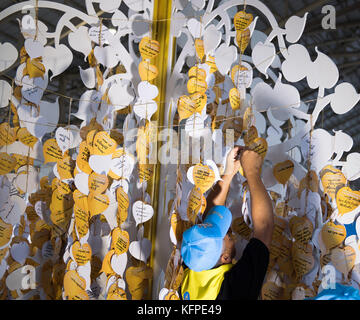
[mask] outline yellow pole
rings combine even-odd
[[[158,108],[152,119],[157,122],[157,126],[163,126],[166,104],[165,100],[166,96],[166,88],[168,65],[168,59],[169,47],[171,8],[172,0],[154,0],[154,8],[152,30],[152,38],[158,41],[160,45],[160,53],[155,59],[154,63],[158,69],[158,75],[156,79],[154,79],[153,84],[157,86],[159,90],[159,94],[156,100]],[[157,159],[154,175],[148,190],[151,197],[154,210],[154,216],[149,222],[148,228],[145,228],[145,232],[150,233],[150,237],[152,244],[152,249],[149,264],[153,269],[154,263],[154,255],[156,235],[157,215],[160,207],[159,202],[160,172],[161,166]],[[148,299],[157,298],[155,297],[151,297],[152,293],[153,279],[151,279],[149,283],[148,294]],[[157,155],[159,148],[159,143],[157,143]],[[160,129],[156,129],[158,134]]]

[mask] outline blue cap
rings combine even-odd
[[[318,295],[312,298],[307,299],[309,300],[360,300],[360,296],[358,290],[350,286],[345,286],[338,283],[336,283],[336,287],[333,289],[325,289],[321,291]]]
[[[198,224],[186,230],[183,234],[183,238],[181,250],[181,254],[184,262],[190,269],[197,272],[199,271],[208,270],[214,267],[220,258],[222,252],[223,240],[231,224],[232,219],[232,215],[229,209],[224,206],[214,206],[209,212],[206,218],[202,224]]]

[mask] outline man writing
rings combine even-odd
[[[181,253],[184,263],[188,267],[185,271],[184,278],[181,288],[181,298],[187,300],[220,300],[249,299],[256,300],[259,295],[269,262],[269,249],[273,228],[273,210],[271,200],[261,180],[260,173],[263,159],[255,152],[243,147],[237,146],[229,152],[226,161],[226,166],[224,174],[208,195],[207,206],[210,210],[205,212],[203,223],[195,225],[184,232]],[[253,235],[246,247],[241,258],[233,266],[232,261],[235,255],[235,245],[230,227],[232,220],[232,213],[224,206],[232,179],[238,171],[241,165],[242,166],[250,194],[252,220],[253,224]]]

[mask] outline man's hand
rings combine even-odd
[[[243,169],[244,174],[247,179],[249,179],[249,177],[258,176],[260,175],[262,163],[263,163],[263,159],[259,154],[252,150],[243,148],[240,152],[239,156],[241,165]]]
[[[224,175],[230,176],[232,178],[237,173],[241,166],[240,161],[238,157],[239,153],[245,148],[240,146],[235,146],[228,154],[226,160],[226,165]]]

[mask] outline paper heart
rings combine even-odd
[[[195,77],[195,78],[203,80],[206,80],[206,75],[207,77],[206,71],[202,68],[201,68],[197,65],[192,67],[191,67],[188,72],[189,79],[190,78]]]
[[[71,130],[63,128],[64,127],[60,127],[56,130],[55,134],[55,138],[57,143],[59,147],[62,151],[63,153],[67,150],[73,147],[74,139],[74,137],[71,131]]]
[[[88,34],[88,28],[84,26],[80,26],[75,32],[70,32],[68,37],[68,41],[71,47],[75,50],[84,54],[85,58],[89,55],[92,49],[91,42],[91,40]]]
[[[205,54],[209,53],[213,50],[217,48],[221,40],[222,36],[222,34],[213,23],[205,29],[204,36],[204,50]]]
[[[291,218],[289,224],[291,232],[296,241],[305,245],[309,242],[312,236],[313,230],[313,225],[311,221],[307,218],[305,217],[301,217],[293,216],[295,217]]]
[[[105,194],[95,195],[90,194],[88,197],[89,209],[92,217],[96,215],[100,214],[107,209],[110,203],[109,197],[106,195]]]
[[[142,81],[150,81],[156,78],[158,74],[158,70],[156,66],[151,64],[149,61],[145,60],[146,61],[141,61],[139,64],[139,71],[140,77]]]
[[[356,257],[356,253],[354,249],[350,246],[345,246],[345,247],[341,249],[339,248],[335,248],[331,251],[330,260],[337,270],[344,274],[345,278],[347,278],[348,274],[354,266],[355,261]]]
[[[229,92],[229,96],[230,104],[232,109],[235,110],[239,109],[241,107],[242,99],[243,101],[245,97],[241,97],[239,90],[236,88],[232,88]]]
[[[261,156],[264,158],[265,158],[267,152],[268,144],[267,146],[267,141],[263,138],[260,137],[255,139],[249,144],[248,148],[256,152]]]
[[[90,150],[87,145],[86,141],[83,141],[80,143],[78,155],[76,159],[76,164],[78,168],[79,169],[83,172],[87,174],[89,174],[93,171],[92,170],[89,164]]]
[[[194,18],[192,18],[187,21],[187,26],[189,31],[193,37],[194,39],[201,38],[203,34],[204,30],[204,28],[203,24]]]
[[[330,196],[333,201],[335,198],[336,190],[340,187],[346,186],[345,185],[347,181],[343,173],[339,170],[334,168],[334,170],[326,172],[321,178],[321,182],[324,189],[324,192]]]
[[[10,43],[8,42],[4,42],[6,43],[0,44],[0,60],[5,62],[6,60],[6,63],[3,63],[0,67],[0,72],[8,68],[17,60],[18,56],[18,52],[16,48]]]
[[[197,57],[200,61],[202,61],[205,54],[204,41],[201,39],[195,39],[194,43],[195,45],[195,49]]]
[[[77,189],[83,194],[88,195],[89,193],[88,180],[89,182],[89,176],[87,173],[81,172],[79,173],[77,173],[74,178],[74,182]]]
[[[235,87],[239,88],[240,87],[245,86],[245,88],[249,88],[251,86],[253,78],[253,70],[251,66],[247,63],[242,61],[241,65],[235,65],[231,70],[231,78]]]
[[[315,262],[312,251],[312,246],[309,244],[304,245],[300,243],[296,242],[294,242],[291,250],[292,254],[292,260],[294,268],[295,271],[298,278],[300,278],[306,274],[310,272],[310,271],[313,267]]]
[[[107,188],[109,183],[108,177],[106,175],[98,174],[95,172],[93,172],[89,177],[88,184],[89,188],[89,192],[90,192],[95,195],[103,193]]]
[[[292,174],[294,170],[294,163],[290,160],[286,160],[286,161],[278,163],[273,167],[273,173],[276,180],[280,183],[284,185],[288,181]]]
[[[186,95],[182,95],[184,96],[179,97],[177,108],[179,115],[179,120],[186,119],[192,115],[195,112],[196,108],[195,101],[190,97]]]
[[[106,131],[101,131],[97,133],[96,134],[93,141],[93,145],[92,154],[95,155],[108,155],[113,153],[116,149],[117,145],[116,141],[112,139]]]
[[[88,234],[89,230],[89,221],[90,215],[88,207],[83,208],[75,203],[74,207],[75,225],[77,232],[78,236],[80,240]]]
[[[44,47],[43,46],[39,41],[29,38],[25,40],[24,45],[26,52],[29,56],[32,59],[37,58],[42,56],[43,54]]]
[[[141,55],[143,59],[150,59],[156,57],[159,53],[160,49],[160,45],[158,41],[150,39],[149,37],[143,37],[139,44],[139,50]]]
[[[252,231],[248,225],[246,223],[243,216],[234,219],[231,226],[232,230],[233,230],[241,236],[249,241]]]
[[[54,48],[49,46],[45,47],[44,52],[44,57],[43,62],[47,70],[52,70],[52,75],[49,80],[52,80],[56,76],[64,72],[71,64],[73,60],[73,55],[71,51],[65,44],[60,44]]]
[[[100,45],[100,41],[101,43],[101,45],[108,44],[108,40],[111,39],[112,35],[108,28],[104,25],[95,26],[91,27],[88,31],[88,35],[90,39],[98,45]]]
[[[255,126],[251,126],[245,133],[244,138],[244,142],[247,147],[253,141],[257,138],[258,138],[258,132]]]
[[[57,161],[57,171],[59,175],[61,180],[73,179],[73,173],[75,166],[75,161],[69,156],[64,156],[63,158]]]
[[[22,82],[23,85],[21,89],[21,93],[23,97],[24,98],[28,101],[29,101],[37,105],[39,104],[42,97],[48,81],[47,76],[43,79],[40,77],[32,78],[32,79],[28,76],[24,76]]]
[[[121,4],[121,0],[104,0],[100,1],[100,9],[106,12],[108,12],[112,13],[119,8],[120,4]]]
[[[71,248],[72,252],[72,254],[77,264],[80,266],[84,265],[88,262],[89,262],[91,258],[92,252],[90,245],[88,243],[84,243],[82,246],[79,241],[75,241],[77,242],[74,242]]]
[[[19,263],[22,264],[24,264],[26,259],[28,256],[30,252],[30,249],[28,243],[24,241],[21,241],[23,242],[13,244],[10,249],[10,253],[13,259]]]
[[[0,155],[0,175],[4,175],[10,172],[15,168],[16,164],[16,159],[10,155],[5,152],[1,152]]]
[[[86,286],[86,280],[80,276],[76,270],[70,270],[65,273],[64,278],[64,295],[70,299],[74,299],[76,296],[79,300],[79,297],[84,297],[85,294],[87,296],[87,294],[85,290]]]
[[[253,15],[244,11],[240,11],[236,13],[234,17],[234,22],[235,30],[243,30],[247,28],[251,23],[253,20]]]
[[[276,285],[273,281],[268,281],[262,286],[261,293],[261,298],[264,300],[281,300],[284,294],[284,288]]]
[[[148,81],[141,81],[138,85],[138,93],[140,98],[146,101],[147,100],[151,100],[155,99],[158,95],[159,92],[157,86],[154,85],[149,83]]]
[[[233,62],[237,60],[237,49],[235,46],[231,45],[229,46],[224,43],[223,43],[216,49],[215,54],[215,62],[219,72],[223,75],[227,74]]]
[[[187,83],[187,89],[189,93],[189,94],[200,93],[205,93],[207,89],[207,83],[206,81],[199,78],[191,77]]]
[[[200,188],[194,187],[191,191],[189,195],[188,205],[187,210],[187,216],[190,222],[194,223],[195,224],[197,216],[199,212],[199,210],[202,214],[206,207],[206,199],[201,192]]]
[[[252,56],[253,62],[257,69],[262,73],[268,78],[267,71],[268,67],[272,64],[275,58],[275,47],[272,42],[268,43],[264,43],[260,41],[255,45],[255,46],[252,51]]]
[[[80,77],[85,86],[90,89],[94,88],[96,84],[96,72],[95,68],[89,67],[91,68],[83,69],[82,69],[80,65],[79,67]]]
[[[142,261],[146,263],[148,258],[149,258],[151,251],[151,242],[147,239],[145,238],[140,241],[134,241],[130,243],[129,250],[130,254],[136,259]]]
[[[111,249],[114,249],[116,255],[120,255],[127,252],[129,247],[130,242],[129,240],[129,236],[128,232],[117,227],[112,232],[112,236]]]
[[[354,210],[359,207],[360,203],[360,191],[353,191],[351,188],[347,187],[342,187],[337,191],[336,196],[336,201],[337,207],[339,211],[339,215],[341,216]]]
[[[0,146],[8,145],[13,143],[16,140],[18,133],[15,133],[14,128],[13,128],[6,122],[2,122],[4,123],[0,124]],[[18,130],[18,131],[22,129],[22,128]]]
[[[143,202],[144,201],[139,200],[135,202],[132,207],[132,213],[137,225],[145,222],[151,219],[154,213],[154,210],[152,206]]]
[[[133,107],[134,113],[140,117],[140,118],[150,120],[153,114],[157,111],[158,107],[156,102],[152,100],[145,100],[139,99],[135,104]]]
[[[241,31],[237,31],[236,34],[236,43],[239,48],[241,53],[243,53],[246,49],[250,41],[250,31],[247,27],[247,29]]]
[[[116,110],[120,110],[124,108],[133,102],[135,94],[130,82],[128,81],[122,80],[121,82],[113,84],[110,88],[108,94],[108,96],[112,104]]]
[[[17,132],[16,134],[18,139],[24,144],[33,148],[36,143],[37,143],[38,139],[31,134],[26,128],[20,128]]]
[[[200,189],[201,193],[205,193],[213,184],[215,180],[215,174],[213,170],[208,166],[202,165],[203,164],[198,164],[194,166],[192,175],[195,186]]]
[[[111,266],[115,273],[123,277],[124,272],[126,268],[127,262],[127,254],[125,253],[123,254],[116,255],[118,254],[113,254],[111,258]]]
[[[154,164],[143,164],[139,163],[139,173],[138,171],[139,176],[139,180],[142,184],[142,182],[150,180],[153,175],[154,171]]]
[[[128,179],[131,175],[135,164],[135,160],[134,159],[131,155],[128,154],[124,154],[119,157],[113,158],[111,161],[110,168],[111,172],[112,172],[119,177],[122,177]]]
[[[102,64],[104,67],[111,68],[115,67],[119,62],[119,60],[116,54],[114,49],[110,46],[102,47],[96,46],[94,50],[94,55],[98,63]]]
[[[110,154],[108,155],[91,155],[89,158],[89,165],[92,170],[98,174],[108,174],[109,170],[110,170],[111,162],[112,155]]]
[[[337,225],[331,221],[330,221],[323,225],[323,226],[321,230],[321,236],[327,250],[331,249],[339,245],[345,240],[346,234],[346,228],[342,225]]]
[[[39,78],[44,79],[44,74],[45,76],[46,69],[45,65],[41,62],[41,58],[32,59],[28,58],[26,61],[26,66],[25,73],[23,70],[23,75],[29,77],[29,79]],[[26,84],[31,84],[28,79],[25,83]],[[24,82],[24,78],[20,81]]]
[[[32,193],[37,187],[38,189],[39,181],[39,173],[34,167],[29,165],[28,167],[27,165],[21,168],[23,168],[22,172],[20,167],[18,171],[18,174],[15,179],[13,183],[14,185],[19,191],[24,192]]]
[[[1,218],[0,220],[0,228],[2,231],[0,234],[0,248],[2,248],[6,245],[8,244],[11,239],[13,228],[14,227],[10,224],[5,223]]]

